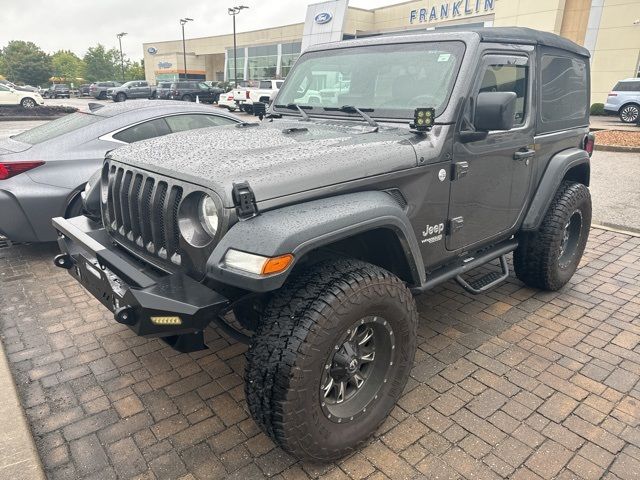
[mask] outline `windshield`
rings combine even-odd
[[[12,137],[15,140],[33,145],[47,141],[58,136],[63,135],[101,120],[102,117],[80,112],[77,112],[47,123]]]
[[[464,43],[456,41],[403,44],[373,45],[314,52],[302,55],[289,75],[276,100],[277,105],[299,104],[314,107],[308,112],[325,113],[324,108],[338,108],[344,106],[353,106],[363,109],[373,109],[371,116],[387,118],[411,118],[416,107],[434,107],[438,116],[446,107],[464,52]]]

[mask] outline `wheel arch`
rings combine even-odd
[[[533,231],[538,229],[552,201],[556,191],[565,180],[569,180],[581,183],[588,187],[590,180],[590,158],[588,153],[584,150],[577,148],[571,148],[558,153],[551,158],[537,188],[522,225],[522,230],[529,231]]]
[[[623,104],[622,104],[618,110],[619,115],[623,109],[624,108],[630,105],[634,105],[640,109],[640,102],[632,101],[628,101]]]
[[[388,193],[376,191],[355,193],[302,203],[270,211],[246,221],[237,223],[226,233],[207,261],[207,275],[209,279],[257,292],[276,290],[284,284],[291,273],[299,266],[334,256],[356,258],[389,270],[410,285],[419,285],[425,282],[425,271],[417,240],[405,212]],[[275,275],[264,277],[229,268],[224,265],[224,258],[229,248],[268,257],[292,253],[295,261],[286,271]]]

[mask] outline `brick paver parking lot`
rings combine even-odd
[[[593,229],[581,267],[569,285],[560,292],[550,293],[525,288],[515,277],[487,295],[468,296],[453,281],[418,298],[420,316],[419,347],[411,378],[402,399],[368,446],[333,465],[302,464],[272,444],[249,417],[243,394],[244,347],[212,328],[205,332],[210,349],[190,355],[176,353],[160,341],[136,337],[64,272],[51,265],[56,246],[16,246],[0,249],[0,332],[46,472],[52,478],[139,478],[143,479],[258,478],[408,478],[529,479],[546,478],[640,479],[640,238]]]

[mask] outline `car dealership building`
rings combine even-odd
[[[308,5],[305,22],[252,31],[238,33],[236,54],[234,63],[233,35],[225,35],[186,39],[187,76],[191,79],[214,80],[234,80],[234,64],[237,64],[237,79],[284,78],[301,52],[310,45],[334,41],[380,35],[420,33],[433,30],[496,26],[523,26],[556,33],[583,45],[592,53],[592,102],[604,102],[609,91],[618,80],[638,75],[640,64],[640,0],[427,0],[409,1],[369,10],[348,6],[348,0],[334,0]],[[183,46],[182,39],[144,43],[144,54],[146,77],[151,82],[184,78]]]

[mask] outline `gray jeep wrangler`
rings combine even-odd
[[[248,343],[245,380],[246,401],[255,421],[276,443],[299,457],[325,462],[353,451],[375,431],[401,396],[413,364],[419,318],[413,297],[451,279],[472,294],[485,292],[510,276],[507,255],[512,253],[516,277],[531,287],[557,291],[570,280],[583,254],[591,223],[591,203],[588,189],[593,138],[589,134],[589,51],[553,34],[518,28],[489,28],[473,31],[370,38],[312,47],[299,58],[262,122],[180,133],[125,146],[108,154],[98,180],[88,184],[84,194],[85,216],[53,219],[62,253],[54,259],[133,331],[145,337],[160,337],[182,353],[206,348],[203,331],[212,322],[236,340]],[[494,260],[500,266],[474,275],[468,273]]]

